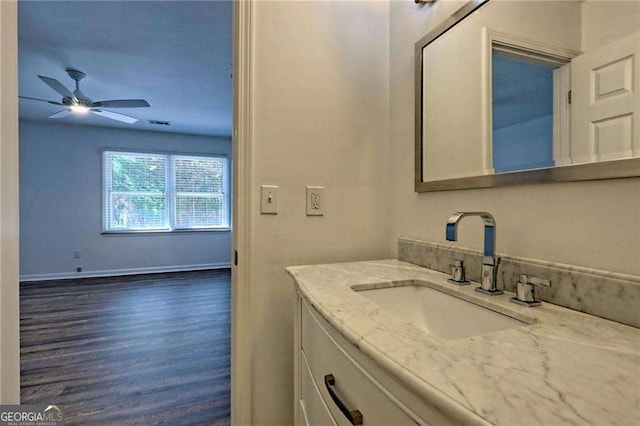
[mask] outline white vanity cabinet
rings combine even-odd
[[[433,424],[444,425],[457,423],[426,403],[408,390],[399,382],[380,368],[375,363],[341,335],[303,298],[298,295],[295,312],[295,419],[297,425],[321,425],[325,424],[344,425],[358,424],[371,425],[419,425]],[[357,411],[362,417],[362,423],[358,422],[357,412],[349,420],[349,414]],[[340,404],[344,405],[344,412],[339,408]]]
[[[358,409],[364,424],[395,425],[417,424],[481,426],[503,425],[610,424],[638,424],[638,378],[627,373],[638,368],[640,331],[636,328],[546,303],[537,308],[521,307],[510,302],[510,294],[489,297],[478,294],[471,285],[459,287],[448,283],[446,274],[395,260],[374,261],[290,267],[286,271],[293,277],[296,294],[294,311],[295,371],[294,403],[296,424],[323,424],[350,425],[349,413]],[[410,299],[402,292],[407,311],[394,310],[393,299],[385,290],[419,283],[425,287],[490,310],[495,314],[508,315],[527,324],[463,337],[441,337],[424,329],[411,318],[403,316],[407,312],[443,312],[456,322],[474,320],[469,310],[460,313],[446,307],[442,301],[432,306],[409,306]],[[571,395],[565,399],[556,395]],[[376,290],[367,295],[363,291]]]

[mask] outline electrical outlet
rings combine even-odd
[[[277,214],[278,194],[278,186],[270,185],[261,185],[261,214]]]
[[[82,273],[82,267],[78,266],[77,268],[76,266],[76,272],[80,273],[81,271]]]
[[[73,256],[75,258],[79,258],[81,257],[80,250],[76,249],[75,251],[74,249]]]
[[[324,187],[316,186],[306,186],[306,212],[307,216],[323,216],[324,214],[325,197],[324,192]]]

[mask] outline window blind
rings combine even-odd
[[[224,157],[213,157],[105,151],[103,155],[103,227],[106,232],[149,231],[169,231],[175,229],[229,228],[229,170],[228,159]]]
[[[228,227],[228,220],[226,200],[226,194],[228,190],[227,162],[226,158],[215,158],[184,156],[173,156],[173,169],[175,190],[174,194],[175,228],[182,229],[220,227]]]

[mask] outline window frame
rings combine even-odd
[[[103,148],[101,152],[101,235],[116,235],[123,234],[130,235],[187,233],[196,232],[231,232],[231,224],[231,160],[228,154],[216,154],[147,150],[143,150],[123,148]],[[112,175],[112,165],[108,163],[108,154],[126,154],[146,156],[161,156],[166,158],[165,173],[165,207],[167,228],[140,229],[109,229],[109,221],[111,217],[109,191],[106,186]],[[226,206],[223,210],[224,218],[224,224],[220,226],[189,228],[175,226],[176,218],[175,201],[176,197],[174,163],[174,157],[201,157],[209,159],[219,159],[224,161],[223,168],[223,178],[222,199]],[[109,169],[109,178],[106,174]]]

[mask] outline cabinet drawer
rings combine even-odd
[[[312,377],[310,368],[303,352],[299,350],[299,360],[301,380],[300,400],[297,402],[300,404],[299,417],[296,424],[309,426],[322,425],[330,425],[335,426],[336,424],[322,398],[319,390]]]
[[[310,308],[307,303],[303,303],[301,311],[301,326],[302,347],[310,368],[311,374],[317,385],[324,401],[339,425],[350,425],[351,423],[339,408],[330,395],[329,388],[325,382],[325,376],[333,375],[334,382],[333,389],[349,410],[358,410],[362,415],[364,425],[410,425],[423,424],[417,417],[406,412],[380,384],[366,371],[356,364],[349,354],[345,352],[325,328],[330,327],[319,315]]]

